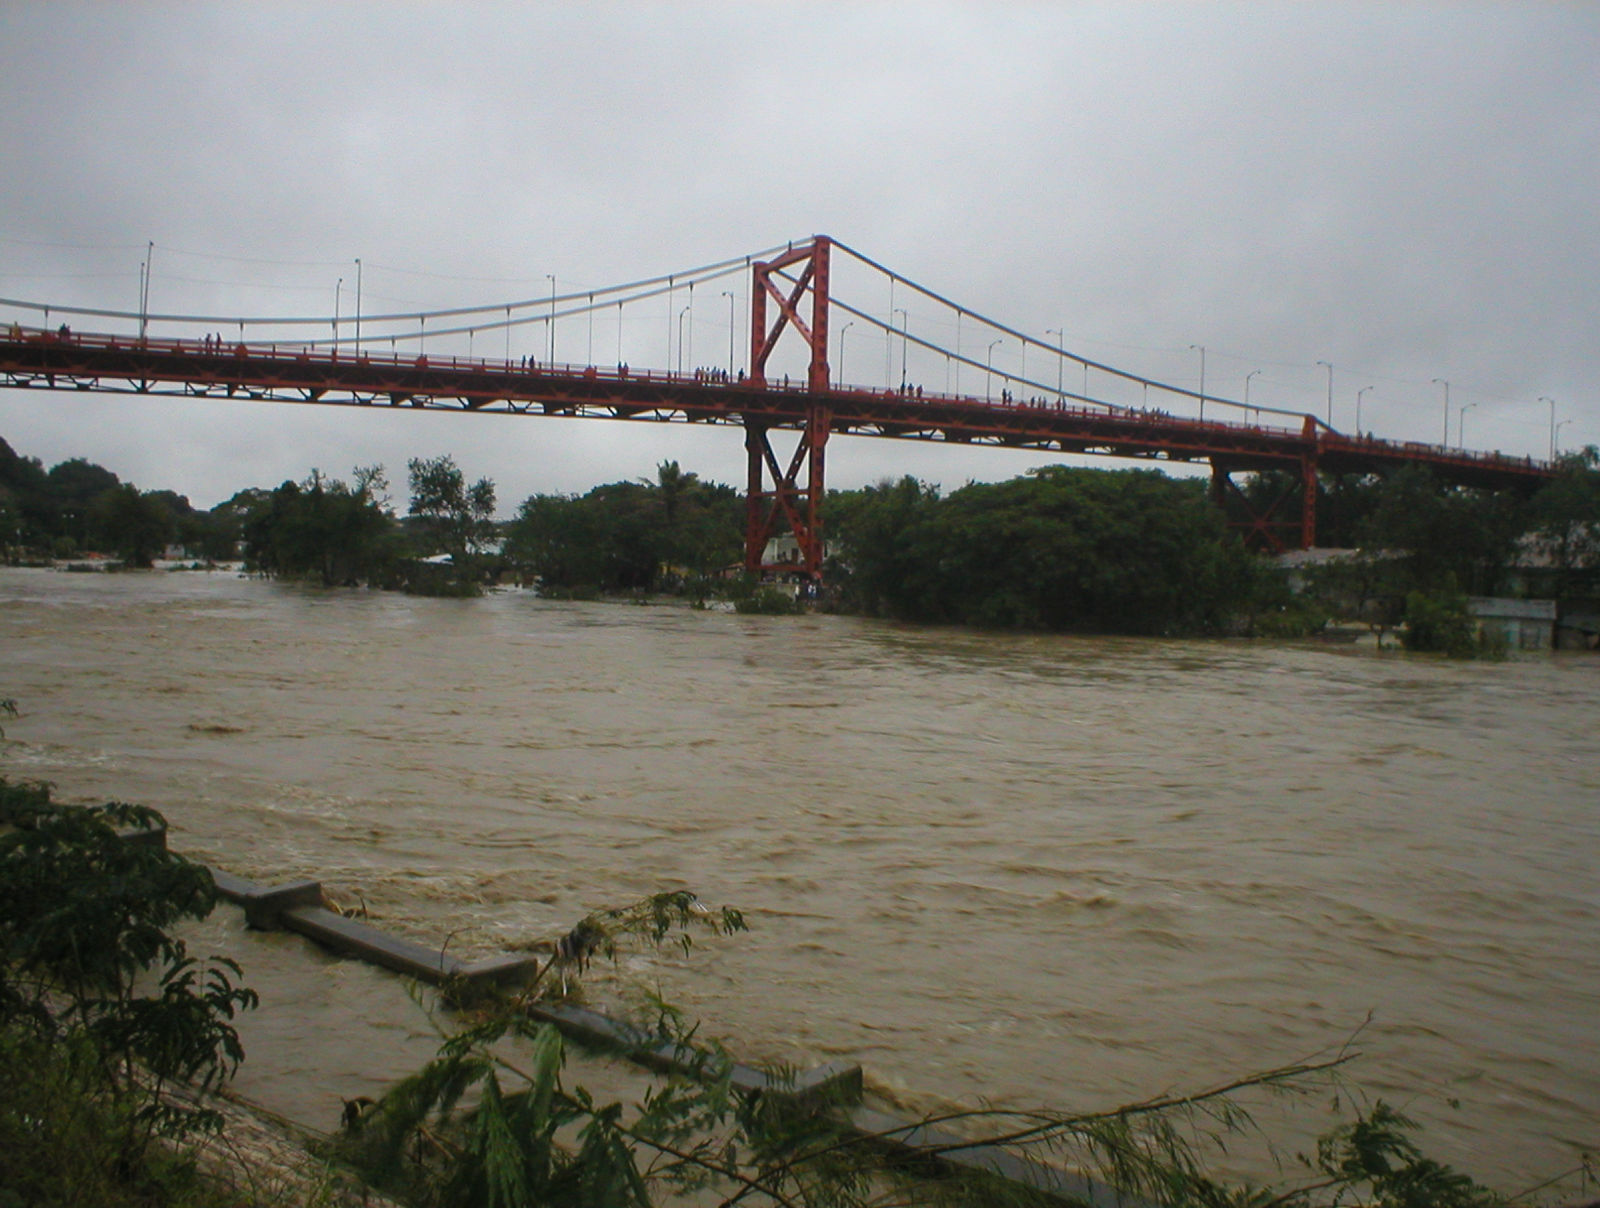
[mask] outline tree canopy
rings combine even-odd
[[[243,523],[243,542],[247,565],[265,575],[316,578],[328,586],[372,580],[395,553],[390,539],[394,521],[373,496],[384,484],[380,468],[357,469],[354,484],[325,477],[316,469],[301,483],[286,481],[250,511]]]
[[[683,472],[675,461],[661,462],[655,482],[619,482],[598,486],[581,496],[535,495],[525,501],[509,527],[505,551],[510,560],[547,584],[561,588],[590,587],[601,590],[651,590],[682,580],[712,575],[739,559],[743,541],[743,502],[731,487],[703,482],[692,472]]]
[[[495,533],[493,518],[496,502],[495,486],[491,480],[483,477],[468,487],[464,475],[449,454],[430,459],[411,459],[408,464],[411,494],[410,515],[419,521],[417,527],[428,547],[427,553],[447,553],[460,565],[481,551]]]
[[[999,484],[972,484],[945,497],[909,478],[838,498],[832,512],[843,549],[845,599],[868,612],[927,622],[953,622],[980,626],[1137,633],[1205,632],[1219,629],[1249,602],[1260,581],[1255,562],[1208,504],[1202,484],[1149,471],[1102,471],[1053,466]]]

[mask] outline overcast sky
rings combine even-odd
[[[1348,430],[1363,386],[1362,427],[1387,437],[1439,441],[1448,380],[1452,443],[1464,418],[1467,445],[1544,456],[1554,400],[1562,447],[1600,442],[1600,8],[1595,4],[592,4],[88,4],[0,0],[0,297],[134,310],[149,242],[151,311],[282,316],[351,313],[358,256],[366,312],[494,302],[631,281],[826,233],[969,307],[1081,354],[1194,388],[1205,346],[1208,393],[1252,400],[1324,414],[1332,363],[1335,425]],[[402,483],[407,457],[452,453],[468,475],[495,478],[505,515],[526,495],[649,475],[667,457],[711,479],[742,484],[745,463],[739,430],[0,391],[0,437],[47,464],[85,455],[145,488],[172,487],[208,507],[240,488],[380,462]],[[840,437],[829,445],[830,486],[851,486],[907,472],[944,485],[1016,475],[1042,459],[1025,454]],[[725,363],[730,281],[697,300],[688,329],[696,363]],[[848,379],[881,386],[895,351],[862,324],[848,334]],[[673,318],[664,303],[629,341],[630,363],[666,365]],[[563,359],[588,352],[585,323],[557,326]],[[514,333],[513,357],[540,350],[547,335],[535,326]],[[930,390],[945,388],[942,368],[912,366]],[[850,300],[887,317],[883,291]],[[474,351],[505,352],[502,333]]]

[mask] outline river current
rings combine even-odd
[[[826,616],[772,619],[660,606],[550,602],[516,591],[465,601],[301,588],[218,573],[85,574],[0,570],[0,694],[20,702],[0,750],[0,773],[53,780],[62,800],[137,800],[168,815],[173,847],[264,883],[314,877],[397,933],[483,955],[564,931],[589,910],[675,887],[745,911],[750,934],[701,941],[688,959],[634,957],[595,997],[647,983],[749,1061],[861,1061],[876,1094],[914,1112],[960,1101],[1097,1109],[1338,1050],[1358,1032],[1353,1079],[1425,1122],[1424,1148],[1512,1191],[1569,1166],[1600,1134],[1600,658],[1551,654],[1466,664],[1353,647],[970,633]],[[247,1025],[242,1090],[310,1123],[331,1127],[341,1094],[369,1093],[431,1052],[429,1026],[388,975],[325,956],[295,936],[252,934],[224,907],[200,938],[239,959],[265,1003]]]

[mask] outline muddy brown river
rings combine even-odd
[[[1512,1191],[1571,1166],[1600,1133],[1600,657],[1563,653],[1462,664],[1356,647],[977,634],[835,617],[763,618],[659,606],[550,602],[516,591],[463,602],[299,588],[218,573],[79,574],[0,569],[0,694],[20,702],[0,750],[4,775],[51,779],[64,800],[136,800],[166,812],[174,847],[261,882],[312,876],[398,933],[481,955],[563,931],[590,909],[679,886],[746,911],[750,934],[699,943],[690,959],[636,956],[589,988],[596,1001],[654,987],[744,1059],[808,1064],[841,1057],[863,1063],[875,1094],[910,1111],[980,1100],[1096,1109],[1337,1050],[1359,1031],[1354,1079],[1426,1123],[1424,1148]],[[199,938],[238,957],[265,1004],[248,1023],[241,1090],[309,1123],[331,1127],[341,1094],[369,1093],[431,1051],[429,1024],[390,975],[326,956],[294,936],[253,934],[224,906]]]

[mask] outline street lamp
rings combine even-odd
[[[332,324],[333,342],[333,355],[337,355],[338,330],[340,307],[340,300],[342,288],[342,277],[339,277],[336,286],[335,306]]]
[[[839,379],[840,385],[844,384],[845,375],[846,336],[850,327],[854,325],[853,320],[844,324],[840,332],[840,350]]]
[[[1246,408],[1248,408],[1249,404],[1250,384],[1253,377],[1259,375],[1262,371],[1259,369],[1248,372],[1244,380],[1244,386],[1243,401]],[[1257,411],[1257,419],[1259,422],[1259,408]]]
[[[1204,346],[1191,343],[1190,350],[1197,350],[1200,354],[1200,376],[1199,399],[1199,419],[1203,422],[1204,414],[1204,404],[1206,395],[1205,386],[1205,368],[1206,350]]]
[[[1478,403],[1469,403],[1462,406],[1458,414],[1458,447],[1465,448],[1464,441],[1464,419],[1466,411],[1473,409]]]
[[[355,265],[357,269],[357,285],[355,327],[355,350],[359,359],[361,337],[362,283],[362,263],[361,258],[355,258]]]
[[[722,296],[728,297],[730,302],[730,336],[728,374],[729,380],[732,380],[734,373],[735,345],[736,331],[735,294],[731,291],[722,291]]]
[[[1333,427],[1333,365],[1329,362],[1320,360],[1316,363],[1327,368],[1328,375],[1327,410],[1327,421],[1330,431]]]
[[[1553,462],[1555,455],[1556,419],[1555,421],[1556,406],[1555,401],[1547,396],[1541,396],[1537,401],[1547,402],[1550,406],[1550,446],[1549,459]]]
[[[1571,418],[1561,421],[1555,425],[1553,443],[1553,449],[1559,449],[1559,437],[1560,429],[1573,422],[1575,422]]]
[[[898,308],[891,313],[900,315],[902,320],[902,370],[900,386],[900,392],[904,395],[906,388],[907,362],[907,337],[908,315],[906,310]]]
[[[1361,433],[1361,414],[1362,396],[1367,392],[1375,388],[1370,385],[1357,391],[1356,398],[1356,433],[1359,437]]]
[[[1447,380],[1436,378],[1431,383],[1443,385],[1444,407],[1444,429],[1443,444],[1448,447],[1448,420],[1450,404],[1449,399],[1449,384]]]
[[[1056,334],[1058,338],[1058,386],[1057,390],[1058,396],[1058,401],[1064,398],[1063,385],[1064,355],[1064,332],[1060,329],[1046,329],[1046,334]]]
[[[683,369],[684,341],[683,330],[684,319],[692,307],[686,305],[679,313],[677,322],[678,334],[678,346],[677,369],[681,376]]]
[[[140,309],[139,339],[142,345],[146,339],[149,313],[149,295],[153,265],[153,241],[148,241],[147,257],[141,268]],[[48,312],[46,312],[45,326],[48,327]]]
[[[550,312],[548,340],[548,361],[553,366],[555,359],[555,333],[556,293],[557,284],[555,274],[545,274],[551,285]]]
[[[995,339],[989,343],[986,355],[986,403],[992,401],[992,354],[994,347],[1003,342],[1003,339]]]

